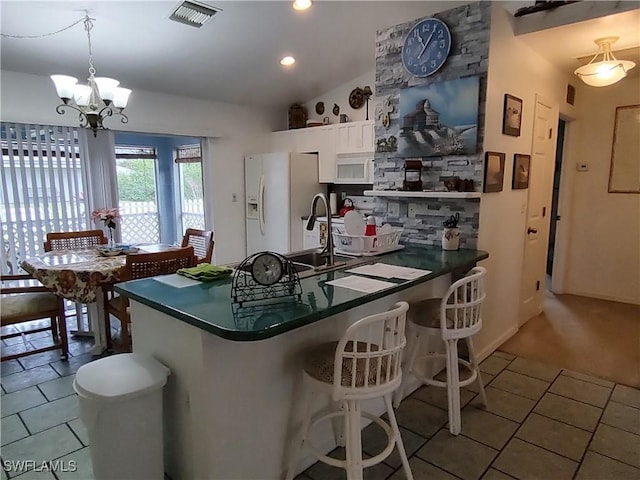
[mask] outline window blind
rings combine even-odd
[[[60,126],[48,126],[2,122],[0,126],[0,143],[2,151],[2,167],[0,171],[1,190],[0,195],[0,218],[2,226],[0,245],[1,270],[5,273],[20,273],[19,264],[21,260],[42,252],[46,232],[87,230],[87,203],[85,199],[86,188],[83,182],[81,152],[77,128]]]

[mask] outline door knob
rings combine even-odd
[[[527,231],[527,234],[536,233],[537,233],[537,229],[535,228],[529,227]]]

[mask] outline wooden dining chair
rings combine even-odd
[[[194,252],[197,259],[197,263],[209,263],[211,262],[214,245],[213,232],[203,230],[188,228],[185,233],[182,242],[182,247],[191,246],[194,248]]]
[[[174,273],[179,269],[195,266],[197,262],[192,246],[156,253],[139,253],[127,255],[125,266],[121,268],[120,281],[126,281],[143,278]],[[110,315],[115,316],[121,323],[121,342],[119,350],[130,353],[131,347],[129,302],[127,297],[122,295],[114,295],[113,286],[109,288],[103,287],[105,318],[105,328],[107,347],[112,349],[113,343],[111,338],[110,323]]]
[[[1,327],[16,325],[43,319],[47,319],[51,322],[43,327],[42,324],[24,327],[19,331],[1,334],[1,340],[45,331],[54,331],[53,345],[0,356],[2,361],[18,358],[47,351],[60,349],[62,360],[68,359],[68,344],[67,333],[64,315],[64,305],[62,297],[56,295],[49,289],[38,283],[31,275],[0,275],[0,294],[2,306],[0,310]]]
[[[46,234],[46,240],[44,243],[44,249],[46,253],[53,250],[74,249],[78,249],[107,244],[107,239],[102,230],[96,229],[96,230],[61,232],[50,232]]]
[[[94,230],[61,232],[47,232],[44,244],[44,251],[48,252],[56,250],[71,250],[87,248],[100,245],[107,244],[107,239],[101,229]],[[75,308],[76,310],[76,321],[78,331],[82,331],[82,304],[76,302]],[[55,337],[57,334],[57,326],[54,326],[52,333]]]

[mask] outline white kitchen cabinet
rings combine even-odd
[[[319,182],[324,183],[334,183],[335,179],[336,141],[336,136],[337,130],[335,125],[328,125],[330,126],[315,127],[319,129],[320,144],[318,152],[318,172]]]
[[[335,176],[335,168],[337,125],[329,125],[320,127],[313,127],[273,132],[271,139],[271,145],[272,151],[283,151],[305,153],[318,153],[318,172],[319,182],[324,183],[333,183]]]
[[[321,132],[319,131],[321,127],[312,127],[308,128],[304,128],[295,130],[296,151],[302,153],[318,153],[321,142]]]
[[[373,120],[364,121],[350,122],[336,125],[337,129],[336,142],[336,155],[346,154],[370,153],[375,151],[375,132]]]
[[[296,130],[285,130],[283,131],[277,131],[272,133],[271,140],[271,151],[276,152],[297,152],[296,143]]]

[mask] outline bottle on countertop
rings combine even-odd
[[[375,219],[372,215],[367,218],[367,221],[365,229],[365,236],[374,236],[377,234],[376,223]]]

